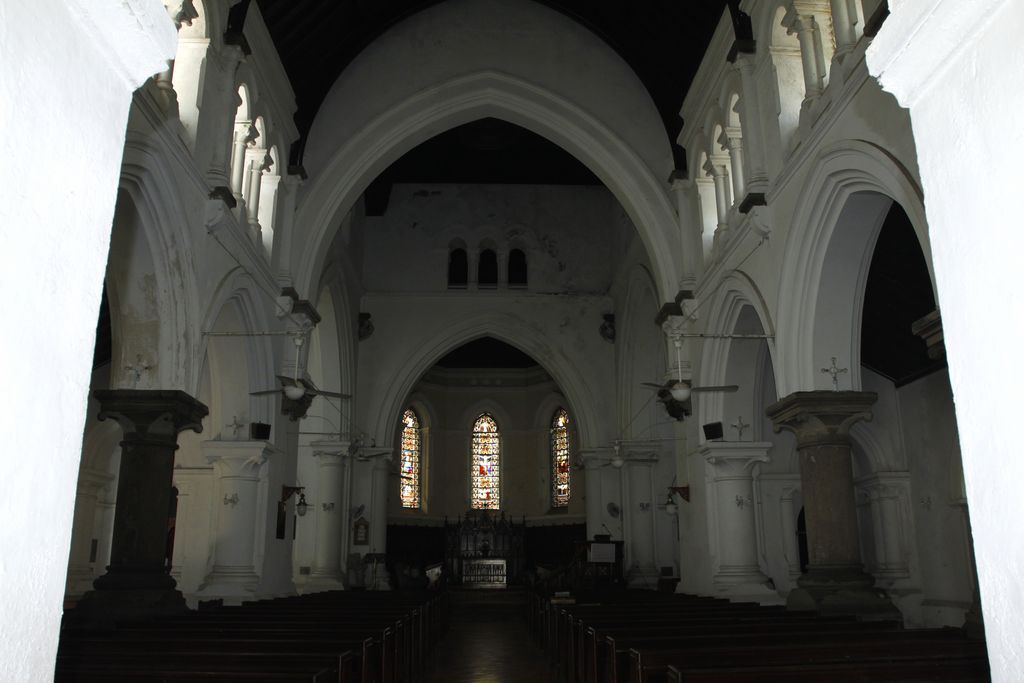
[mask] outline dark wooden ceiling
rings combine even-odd
[[[538,0],[543,4],[570,17],[603,39],[630,65],[649,91],[664,121],[666,135],[673,143],[682,123],[678,115],[684,97],[724,8],[739,0]],[[257,0],[295,91],[298,107],[295,119],[302,137],[290,155],[292,164],[301,164],[303,144],[319,107],[333,83],[353,58],[391,26],[417,12],[436,4],[440,0]]]

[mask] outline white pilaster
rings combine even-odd
[[[260,577],[255,561],[255,548],[258,520],[266,513],[257,506],[260,480],[264,464],[276,450],[265,441],[207,441],[202,444],[203,455],[213,465],[215,481],[214,509],[217,516],[214,552],[214,566],[197,593],[200,599],[222,598],[227,604],[236,604],[254,598]]]
[[[658,513],[654,490],[654,470],[659,458],[660,450],[657,441],[623,441],[620,447],[625,463],[620,470],[622,495],[621,512],[623,517],[624,569],[630,587],[653,589],[657,588],[658,570],[655,561],[655,550],[654,546],[656,535],[654,515]]]
[[[611,535],[611,531],[604,528],[603,515],[608,503],[613,501],[606,496],[602,486],[603,473],[606,468],[610,468],[610,460],[614,449],[607,447],[590,449],[582,450],[581,455],[584,467],[586,494],[586,511],[587,539],[593,539],[595,535],[602,534]],[[619,504],[615,495],[615,503]]]
[[[95,578],[93,564],[90,563],[90,552],[93,539],[98,537],[95,521],[99,496],[102,490],[115,479],[112,475],[83,468],[79,474],[74,515],[74,522],[66,591],[66,596],[80,596],[92,589],[92,582]]]
[[[304,587],[304,593],[344,588],[342,573],[342,538],[347,502],[343,493],[343,479],[348,442],[315,442],[313,456],[317,463],[317,499],[311,502],[315,514],[316,534],[313,565],[309,578]]]
[[[768,580],[759,567],[753,485],[753,470],[756,465],[769,460],[768,453],[773,444],[769,442],[708,442],[701,447],[700,453],[710,469],[712,488],[709,503],[712,533],[717,540],[718,557],[717,568],[713,580],[720,593],[734,599],[757,600],[761,602],[783,602],[778,594],[766,585]]]

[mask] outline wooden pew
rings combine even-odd
[[[631,649],[630,683],[660,683],[668,680],[668,668],[672,665],[685,681],[691,670],[791,667],[818,665],[895,664],[942,661],[959,662],[985,660],[985,643],[972,641],[945,630],[922,631],[902,631],[885,634],[864,634],[859,638],[824,638],[818,641],[794,642],[767,642],[762,638],[738,639],[726,634],[713,644],[704,639],[694,638],[683,646],[670,650],[652,650],[637,648]],[[725,676],[720,681],[733,680]]]
[[[776,683],[780,681],[792,683],[987,683],[990,679],[988,661],[984,658],[948,661],[924,660],[897,662],[837,662],[825,664],[703,669],[689,669],[682,671],[670,666],[667,680],[673,683]]]

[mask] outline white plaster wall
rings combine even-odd
[[[970,605],[973,594],[973,572],[968,541],[960,446],[948,373],[939,371],[896,389],[913,492],[912,506],[916,532],[915,549],[919,559],[920,578],[925,622],[958,626],[963,623],[963,613]]]
[[[3,336],[4,374],[14,386],[32,387],[32,402],[8,392],[0,404],[0,424],[7,437],[5,465],[8,471],[0,487],[0,546],[5,550],[0,569],[0,601],[6,606],[0,626],[0,679],[26,681],[51,677],[61,610],[96,321],[130,92],[173,53],[173,29],[160,2],[84,4],[44,0],[0,5],[0,129],[4,130],[0,151],[12,162],[0,169],[0,185],[7,189],[0,211],[0,236],[5,246],[0,259],[0,283],[13,295],[5,299],[1,313],[6,321],[18,321],[19,333]]]
[[[471,253],[480,251],[482,242],[496,246],[500,261],[506,262],[509,249],[520,248],[527,254],[529,291],[606,293],[611,280],[611,238],[614,197],[603,187],[510,185],[396,185],[392,189],[388,211],[383,217],[366,217],[363,229],[364,251],[362,278],[366,290],[384,292],[447,290],[447,271],[449,244],[459,238]]]
[[[929,6],[908,2],[891,3],[893,10],[868,54],[871,71],[910,109],[926,197],[936,278],[971,512],[988,646],[994,681],[1017,680],[1024,667],[1024,587],[1024,546],[1019,531],[1019,520],[1024,519],[1024,498],[1018,492],[1024,472],[1016,431],[1007,426],[1018,423],[1019,388],[1024,382],[1024,369],[1015,363],[1024,320],[1011,312],[1019,308],[1017,278],[1024,240],[1010,198],[1018,194],[1019,163],[1024,150],[1024,129],[1011,123],[1024,104],[1021,70],[1024,48],[1015,31],[1024,23],[1024,6],[1020,2],[991,0],[967,5],[948,1]]]

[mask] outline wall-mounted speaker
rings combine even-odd
[[[704,435],[706,440],[711,441],[723,438],[724,431],[723,430],[723,424],[720,422],[714,422],[712,423],[704,424],[702,427]]]

